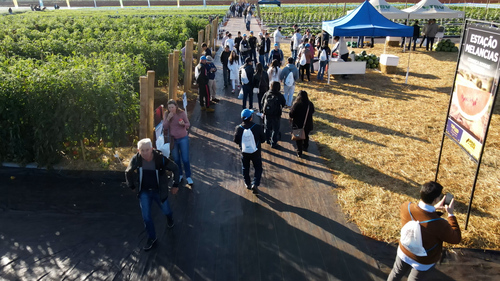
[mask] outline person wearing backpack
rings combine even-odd
[[[254,73],[253,64],[252,58],[248,57],[245,59],[245,63],[241,68],[240,66],[239,75],[240,83],[241,83],[243,91],[243,103],[242,105],[243,109],[247,108],[246,106],[247,102],[247,98],[249,102],[249,108],[252,109],[253,107],[253,77]]]
[[[261,125],[253,123],[252,120],[253,110],[247,109],[243,109],[241,115],[242,123],[236,127],[233,141],[238,144],[242,153],[242,171],[246,188],[253,191],[254,194],[258,194],[258,187],[260,184],[263,168],[262,168],[261,145],[265,140],[265,135]],[[253,181],[250,178],[250,162],[252,162],[255,171]]]
[[[270,144],[272,148],[278,148],[278,141],[280,133],[280,123],[281,119],[282,109],[286,104],[286,101],[280,91],[280,82],[273,82],[272,84],[271,91],[265,94],[262,100],[263,107],[263,111],[265,118],[265,125],[266,141]]]
[[[151,206],[154,202],[160,207],[167,220],[167,227],[170,228],[174,226],[174,221],[172,215],[172,211],[167,200],[168,195],[164,194],[160,194],[162,190],[161,186],[168,184],[165,173],[167,170],[173,172],[173,186],[171,190],[171,194],[176,194],[178,190],[179,181],[179,169],[175,162],[166,157],[159,151],[153,148],[151,139],[147,138],[141,140],[137,143],[138,153],[132,157],[125,172],[127,186],[133,190],[137,187],[137,196],[140,202],[141,211],[148,238],[143,250],[147,251],[151,249],[156,241],[157,237],[155,231],[154,222],[151,213]]]
[[[387,280],[390,281],[400,280],[409,273],[408,281],[421,280],[433,280],[432,275],[436,262],[440,261],[443,248],[443,242],[454,244],[460,243],[461,239],[461,231],[454,213],[454,198],[450,201],[449,205],[445,205],[445,198],[442,194],[443,186],[437,182],[431,181],[422,185],[420,192],[420,202],[417,204],[409,202],[403,203],[400,208],[401,222],[403,226],[395,263]],[[420,244],[423,252],[416,254],[409,250],[409,241],[407,233],[403,230],[407,229],[407,224],[417,221],[416,225],[420,227],[416,232],[420,232]],[[447,219],[441,218],[441,211],[446,211],[448,214]],[[411,243],[414,252],[419,249],[415,249],[414,243]]]
[[[331,53],[331,49],[328,46],[328,42],[324,41],[323,44],[319,50],[318,55],[319,60],[320,62],[320,66],[318,72],[317,78],[319,81],[323,80],[324,75],[326,67],[330,58]]]
[[[206,56],[201,56],[200,63],[196,66],[195,71],[195,76],[198,87],[199,100],[202,111],[214,112],[214,108],[210,108],[210,91],[208,86],[209,80],[207,68],[206,66],[207,60]]]
[[[254,88],[258,88],[257,98],[259,110],[258,116],[261,117],[263,116],[263,111],[262,102],[261,102],[264,95],[269,89],[269,77],[266,71],[263,70],[263,66],[261,63],[257,63],[256,66],[256,71],[253,77],[253,82]]]
[[[301,81],[304,82],[304,72],[306,73],[308,81],[310,81],[310,67],[311,59],[313,58],[310,49],[310,44],[306,43],[302,49],[300,50],[298,58],[299,57],[300,58],[299,62],[300,68],[300,73]]]
[[[294,90],[295,90],[295,82],[299,77],[299,73],[297,67],[295,66],[293,57],[289,57],[288,59],[288,63],[283,69],[280,74],[280,80],[283,81],[284,85],[284,95],[286,102],[286,106],[284,107],[290,107],[292,106]]]

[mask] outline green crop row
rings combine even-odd
[[[309,7],[267,7],[261,8],[261,17],[265,24],[269,26],[271,33],[279,25],[285,28],[291,28],[292,24],[297,24],[301,27],[306,27],[312,29],[314,33],[318,33],[321,29],[322,22],[339,18],[345,15],[347,10],[351,10],[355,7],[351,6],[346,7],[340,5],[307,6]],[[471,19],[500,22],[500,9],[478,7],[448,6],[453,9],[461,11],[465,11],[466,18]],[[438,19],[438,24],[445,26],[445,35],[459,36],[462,32],[463,19]],[[400,9],[404,9],[404,5],[393,5]],[[404,20],[395,20],[395,22],[404,23]],[[291,33],[286,32],[287,35]]]
[[[157,16],[112,16],[108,14],[80,16],[58,14],[54,16],[41,13],[26,13],[22,15],[0,17],[0,129],[0,161],[14,161],[19,163],[36,162],[40,165],[51,165],[57,162],[64,150],[64,143],[74,143],[84,139],[118,145],[130,143],[131,137],[137,135],[139,99],[139,76],[146,74],[146,70],[155,70],[157,79],[168,78],[168,54],[181,47],[188,38],[197,38],[198,30],[204,28],[208,21],[205,17]]]

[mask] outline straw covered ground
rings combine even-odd
[[[423,48],[411,53],[408,83],[404,84],[409,55],[399,48],[387,46],[386,53],[400,56],[398,74],[384,74],[376,70],[367,70],[366,76],[354,75],[347,80],[335,76],[330,85],[317,82],[314,74],[311,82],[300,83],[297,88],[307,90],[316,108],[312,139],[318,143],[321,153],[330,169],[336,188],[331,191],[337,193],[339,201],[350,220],[354,221],[365,235],[385,242],[398,242],[400,228],[399,207],[405,201],[418,202],[420,184],[430,180],[434,180],[439,152],[457,60],[458,53],[427,52]],[[475,192],[468,229],[464,230],[466,215],[473,183],[476,165],[457,145],[447,138],[445,140],[438,181],[445,187],[444,192],[450,192],[456,196],[456,215],[463,231],[462,243],[454,247],[462,247],[500,250],[500,172],[498,168],[500,163],[500,120],[497,106],[492,120]],[[365,50],[378,56],[384,52],[384,44],[376,44],[374,48]],[[283,46],[286,55],[290,54],[288,46]],[[358,53],[362,49],[353,49]]]

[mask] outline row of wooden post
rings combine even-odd
[[[149,70],[146,76],[140,76],[140,116],[139,139],[148,138],[154,139],[154,101],[155,71]],[[175,50],[169,54],[168,61],[169,76],[168,99],[177,99],[179,75],[179,62],[180,50]],[[194,44],[194,38],[185,41],[185,64],[184,81],[183,90],[187,95],[191,92],[193,73],[193,59],[187,58],[193,58]],[[211,22],[213,23],[207,25],[205,29],[198,32],[198,40],[197,45],[198,49],[197,60],[201,57],[202,51],[201,46],[205,39],[208,47],[212,49],[215,55],[215,41],[217,38],[218,17]]]

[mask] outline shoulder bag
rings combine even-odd
[[[306,115],[304,121],[303,127],[301,128],[292,129],[292,134],[291,139],[296,141],[299,140],[303,140],[306,138],[304,129],[306,124],[307,119],[309,110],[309,104],[307,110]]]

